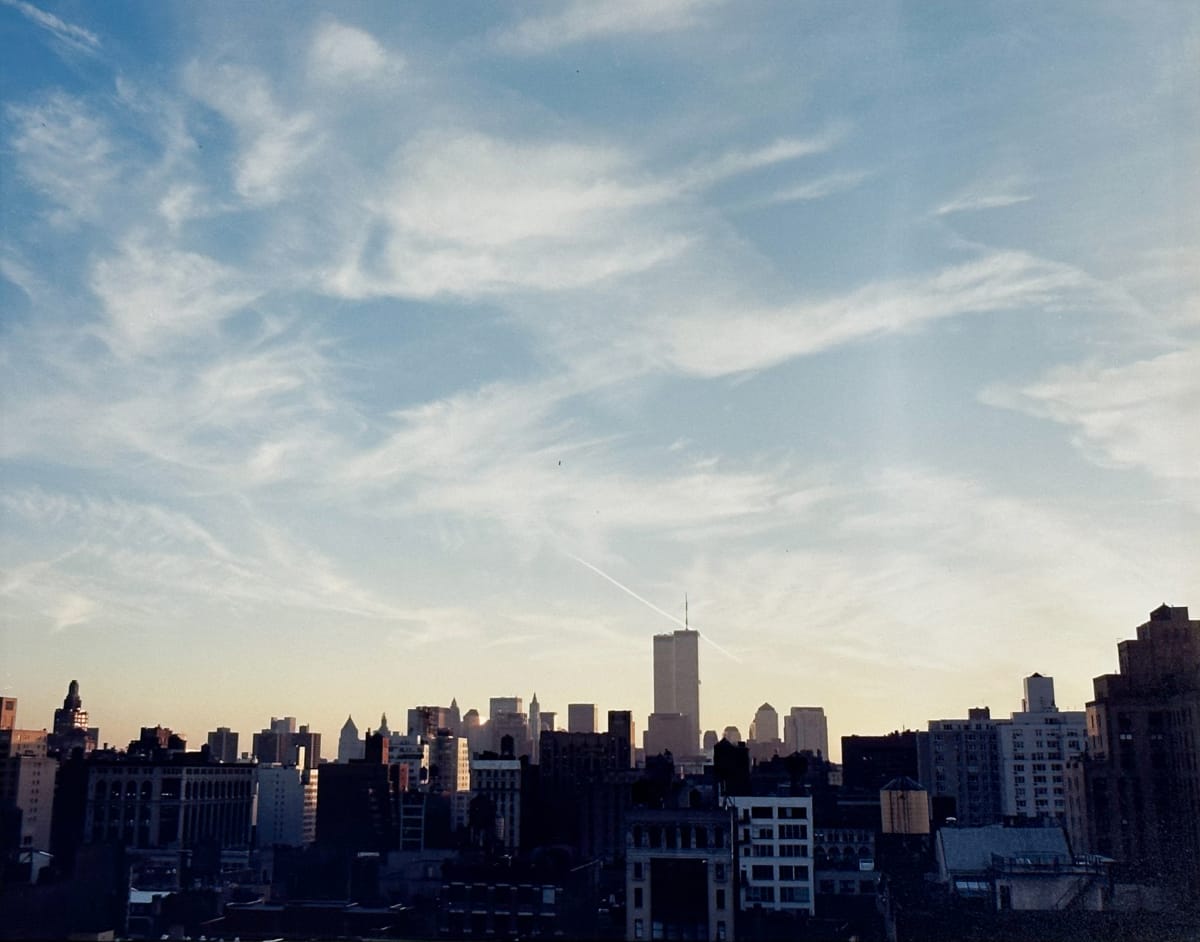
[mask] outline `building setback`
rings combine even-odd
[[[1163,605],[1151,613],[1148,621],[1137,628],[1137,638],[1119,643],[1119,673],[1094,678],[1095,699],[1087,704],[1087,751],[1069,764],[1067,772],[1068,826],[1074,849],[1117,859],[1117,880],[1158,885],[1186,900],[1200,899],[1200,621],[1188,619],[1188,608]]]

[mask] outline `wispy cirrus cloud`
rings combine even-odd
[[[984,403],[1014,409],[1070,428],[1074,443],[1090,460],[1115,467],[1140,469],[1179,490],[1200,510],[1200,436],[1195,432],[1200,411],[1200,348],[1194,346],[1119,365],[1105,365],[1095,362],[1057,368],[1035,382],[1019,387],[993,386],[981,393]]]
[[[107,122],[81,99],[62,92],[53,92],[36,104],[9,105],[7,114],[14,127],[12,146],[21,175],[55,206],[49,215],[52,222],[63,226],[97,219],[107,193],[118,178],[117,145]]]
[[[72,48],[83,52],[94,53],[101,47],[101,40],[96,34],[76,24],[66,21],[23,0],[0,0],[6,5],[11,6],[32,22]]]
[[[529,17],[498,33],[494,39],[496,47],[504,52],[521,55],[545,53],[565,46],[588,41],[640,34],[659,34],[688,28],[699,22],[707,11],[717,4],[714,0],[617,0],[611,3],[595,4],[573,0],[564,7],[552,7],[548,13]]]
[[[1026,202],[1032,199],[1031,195],[1016,193],[988,192],[974,192],[961,195],[938,206],[934,214],[941,216],[963,212],[972,212],[1003,208]]]
[[[731,300],[726,306],[704,301],[688,314],[659,317],[652,322],[649,335],[675,369],[688,374],[712,377],[773,366],[784,361],[883,334],[912,329],[934,320],[1046,303],[1086,283],[1084,278],[1071,268],[1018,252],[996,252],[963,264],[936,271],[927,276],[869,284],[842,297],[826,301],[800,302],[769,307],[751,306]]]
[[[184,71],[185,83],[193,95],[227,119],[238,132],[240,149],[233,162],[233,177],[236,192],[249,203],[260,206],[276,203],[288,193],[296,175],[315,153],[322,141],[315,116],[304,110],[289,112],[277,102],[268,78],[256,69],[228,64],[209,66],[193,63]]]

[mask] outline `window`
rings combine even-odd
[[[643,908],[644,904],[643,899],[644,901],[643,888],[641,887],[634,887],[634,908],[639,909]]]
[[[724,863],[716,863],[714,869],[714,879],[718,881],[724,881],[726,878],[726,871]]]
[[[774,865],[753,865],[751,871],[752,880],[770,881],[774,879]]]
[[[634,939],[640,939],[644,938],[644,923],[642,919],[639,918],[634,920]]]
[[[718,888],[715,895],[716,901],[716,909],[723,910],[726,908],[726,890],[723,888]]]
[[[751,817],[757,819],[774,817],[774,809],[770,806],[753,806],[751,809]]]
[[[641,862],[633,862],[633,878],[636,880],[640,880],[644,879],[644,864]]]

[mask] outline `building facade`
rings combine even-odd
[[[1086,715],[1084,711],[1060,711],[1055,703],[1053,679],[1036,673],[1024,679],[1023,710],[1012,714],[1010,720],[997,722],[1001,759],[1001,812],[1007,818],[1053,818],[1061,824],[1066,816],[1066,763],[1081,752],[1086,740]]]
[[[812,823],[813,803],[811,797],[789,796],[743,796],[729,799],[735,818],[735,860],[737,876],[739,907],[743,912],[754,907],[783,912],[814,914],[815,892]]]
[[[668,634],[655,635],[653,639],[653,689],[655,714],[679,714],[685,718],[682,722],[685,733],[677,756],[693,756],[700,749],[700,725],[698,632],[685,629]]]
[[[735,938],[736,889],[730,813],[726,810],[668,809],[630,811],[626,823],[626,940],[687,939],[721,942]]]
[[[1188,619],[1188,608],[1164,605],[1150,613],[1149,620],[1137,628],[1137,637],[1118,644],[1119,673],[1094,678],[1094,699],[1087,704],[1087,751],[1069,764],[1067,775],[1067,822],[1074,849],[1117,859],[1116,873],[1123,882],[1155,884],[1183,900],[1200,898],[1200,621]]]
[[[828,759],[829,755],[828,724],[823,707],[792,707],[784,721],[784,741],[787,754],[804,751],[809,751]]]

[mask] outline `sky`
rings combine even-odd
[[[1019,709],[1023,676],[1053,675],[1060,708],[1083,709],[1094,676],[1116,670],[1116,646],[1161,603],[1200,606],[1200,6],[1182,3],[729,3],[687,0],[488,4],[3,3],[0,17],[0,691],[19,698],[19,725],[45,727],[74,678],[103,740],[122,744],[157,722],[199,741],[219,724],[249,737],[273,716],[293,715],[334,742],[347,713],[364,729],[424,702],[487,710],[488,696],[521,695],[565,716],[568,701],[634,711],[639,730],[651,708],[651,637],[684,616],[701,634],[701,729],[747,728],[759,704],[824,706],[832,737],[918,727],[983,704],[1002,716]]]

